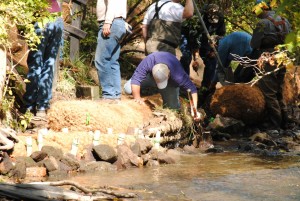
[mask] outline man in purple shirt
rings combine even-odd
[[[198,95],[197,94],[197,89],[190,79],[188,74],[186,74],[181,64],[177,58],[173,54],[166,52],[154,52],[146,57],[138,66],[130,80],[126,83],[124,87],[125,93],[130,94],[132,93],[134,100],[139,103],[143,103],[140,92],[142,87],[152,87],[156,86],[158,88],[163,100],[163,106],[172,109],[180,109],[179,94],[179,88],[186,90],[190,89],[195,108],[197,108]]]

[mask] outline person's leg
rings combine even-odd
[[[282,120],[280,104],[278,100],[277,93],[279,89],[279,86],[277,82],[277,77],[273,74],[268,74],[270,75],[265,75],[263,78],[258,81],[258,85],[264,95],[266,103],[266,109],[268,114],[268,118],[271,124],[270,126],[275,129],[279,129],[281,125]]]
[[[63,23],[62,18],[58,18],[55,22],[51,23],[48,24],[46,30],[45,28],[43,43],[47,44],[46,45],[44,53],[44,57],[43,64],[41,67],[41,71],[40,76],[38,83],[38,87],[39,87],[38,91],[37,102],[37,110],[45,110],[49,108],[50,106],[50,101],[52,97],[52,92],[53,74],[54,68],[56,61],[57,56],[59,53],[59,49],[61,42],[62,35],[63,29]]]
[[[119,57],[120,53],[120,47],[119,43],[122,38],[126,32],[124,23],[126,23],[121,19],[115,19],[111,27],[111,33],[108,37],[104,37],[102,33],[102,28],[103,24],[100,25],[98,36],[96,52],[95,57],[95,65],[98,71],[99,82],[100,82],[102,89],[102,97],[110,99],[116,99],[120,98],[121,94],[121,85],[120,66],[118,62]]]
[[[164,89],[160,89],[159,91],[162,97],[163,101],[163,107],[166,107],[172,109],[180,109],[179,94],[179,87],[176,87],[168,86]]]
[[[203,79],[201,83],[201,88],[206,87],[204,88],[208,89],[213,79],[215,74],[215,70],[217,62],[218,61],[214,58],[206,58],[203,60],[205,64],[205,66],[203,74]]]
[[[157,88],[157,86],[154,79],[153,78],[150,74],[148,74],[145,80],[142,81],[141,86],[141,95],[144,89],[145,90],[147,88]],[[129,79],[124,85],[124,92],[129,95],[132,94],[131,85],[131,79]]]
[[[45,47],[45,42],[44,44],[43,39],[42,37],[41,42],[41,43],[37,45],[37,49],[29,52],[27,60],[28,67],[29,69],[27,74],[27,78],[29,81],[26,85],[26,91],[23,97],[25,102],[25,106],[27,110],[35,111],[36,109],[37,100],[38,94],[38,85],[41,72],[41,68],[43,65],[43,59]],[[35,31],[38,36],[42,35],[42,29],[38,27],[38,25],[36,22],[35,27]]]

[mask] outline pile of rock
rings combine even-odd
[[[3,158],[0,164],[0,174],[19,179],[35,180],[46,180],[48,176],[59,179],[65,178],[70,173],[104,171],[115,171],[126,168],[146,166],[154,166],[162,164],[166,164],[175,163],[176,159],[174,155],[168,153],[166,149],[159,147],[158,149],[154,147],[152,142],[148,139],[138,139],[130,145],[125,143],[114,147],[108,144],[90,145],[86,148],[85,154],[80,158],[76,158],[72,153],[65,153],[59,148],[52,146],[43,146],[41,150],[33,152],[29,157],[23,156],[19,156],[13,159],[5,152],[2,153]]]

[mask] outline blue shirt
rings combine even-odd
[[[176,87],[181,87],[186,90],[191,89],[192,94],[193,93],[197,93],[197,89],[190,79],[189,75],[185,72],[181,64],[177,58],[172,54],[168,52],[154,52],[146,57],[138,66],[135,71],[131,79],[131,84],[139,85],[140,86],[142,81],[146,78],[148,74],[152,74],[152,70],[155,65],[161,63],[165,64],[169,67],[170,73],[170,77],[168,81],[168,86],[169,84]]]
[[[220,39],[218,47],[218,53],[220,57],[220,59],[224,67],[225,68],[229,67],[230,63],[233,59],[233,57],[230,53],[238,55],[242,57],[251,53],[252,49],[250,45],[251,37],[251,35],[245,32],[234,32]]]

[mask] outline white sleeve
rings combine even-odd
[[[155,3],[151,5],[146,12],[143,20],[142,24],[147,25],[148,25],[154,16],[155,12]]]

